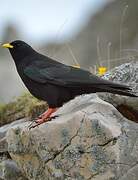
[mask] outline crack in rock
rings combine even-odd
[[[65,149],[71,145],[73,139],[77,136],[78,136],[78,134],[81,128],[82,123],[83,124],[85,118],[85,114],[84,116],[80,122],[80,126],[74,135],[70,138],[68,143],[63,147],[63,149],[55,153],[52,158],[51,158],[44,163],[47,163],[52,160],[56,159],[57,156],[65,151]]]

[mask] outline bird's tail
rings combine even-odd
[[[120,95],[134,97],[138,97],[135,93],[134,95],[134,91],[133,93],[131,88],[126,86],[122,87],[123,86],[119,87],[114,87],[106,86],[102,86],[101,92],[107,92]]]

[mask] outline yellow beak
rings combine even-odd
[[[10,43],[6,43],[1,46],[4,48],[13,48],[13,47]]]

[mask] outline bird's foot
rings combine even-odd
[[[39,126],[39,125],[44,123],[48,121],[50,121],[58,116],[52,116],[51,118],[52,113],[53,113],[58,109],[56,108],[49,108],[46,112],[39,116],[37,120],[33,121],[29,126],[29,129],[35,128],[35,127]]]
[[[35,127],[39,126],[39,125],[44,123],[48,121],[51,121],[52,117],[51,119],[50,117],[46,119],[40,118],[39,118],[31,123],[29,126],[29,129],[35,128]],[[34,125],[34,123],[35,123],[35,124]]]
[[[54,119],[59,116],[53,116],[53,117],[50,117],[46,119],[42,119],[40,118],[34,121],[29,125],[29,129],[35,128],[35,127],[39,126],[39,125],[52,120],[52,119]],[[35,124],[34,123],[35,123]],[[34,124],[34,125],[33,124]]]

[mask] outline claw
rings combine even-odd
[[[51,121],[52,119],[54,119],[59,116],[53,116],[53,117],[50,117],[44,120],[43,119],[38,119],[30,123],[30,125],[28,127],[30,131],[30,129],[32,129],[40,125],[41,124],[45,123],[45,122]],[[34,123],[35,123],[35,124]],[[34,124],[34,125],[33,124]]]
[[[50,121],[58,116],[55,116],[51,117],[52,113],[56,111],[58,109],[56,108],[49,108],[48,111],[39,116],[38,119],[37,119],[34,121],[29,125],[29,129],[34,128],[37,126],[39,126],[39,125],[44,123],[48,121]],[[35,123],[35,125],[32,124]]]
[[[30,123],[28,127],[30,131],[31,128],[34,128],[34,125],[32,125],[36,122],[34,121]]]
[[[40,119],[40,118],[30,123],[30,125],[28,127],[30,131],[30,129],[34,128],[38,126],[41,124],[45,123],[45,122],[51,121],[52,119],[54,119],[59,116],[53,116],[53,117],[50,117],[46,119]],[[34,123],[35,123],[35,124]],[[34,124],[34,125],[33,124]]]
[[[40,125],[40,124],[43,124],[43,123],[51,120],[51,118],[47,118],[47,119],[38,119],[34,121],[28,127],[30,131],[30,129],[34,128]],[[35,123],[35,124],[34,123]],[[34,125],[33,125],[34,124]]]

